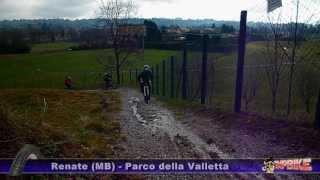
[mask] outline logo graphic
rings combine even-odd
[[[304,172],[308,172],[312,171],[312,167],[311,162],[312,164],[312,160],[311,158],[299,159],[295,159],[277,160],[273,160],[272,158],[268,158],[268,159],[264,161],[264,165],[262,168],[262,169],[264,172],[273,174],[276,170],[283,171],[289,171],[287,172],[293,171]]]
[[[272,158],[269,158],[265,160],[264,163],[264,167],[262,167],[262,170],[265,172],[269,174],[273,174],[275,169],[275,164]]]

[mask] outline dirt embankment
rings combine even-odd
[[[202,138],[208,143],[213,142],[234,158],[265,158],[267,157],[282,158],[306,157],[319,158],[320,146],[320,132],[307,125],[299,124],[281,119],[275,119],[252,114],[244,113],[240,114],[216,112],[211,109],[200,108],[183,110],[182,117],[180,108],[176,108],[175,110],[180,112],[181,122],[190,129]]]
[[[113,154],[113,146],[120,137],[119,131],[120,127],[119,123],[113,119],[114,113],[120,112],[120,100],[118,92],[80,91],[48,90],[0,90],[0,157],[7,158],[14,158],[17,152],[26,144],[32,144],[40,148],[45,157],[50,158],[86,158],[107,157]]]

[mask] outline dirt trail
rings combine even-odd
[[[220,149],[215,142],[209,142],[199,135],[199,133],[193,131],[188,124],[183,124],[175,119],[174,113],[169,110],[154,100],[148,105],[140,101],[143,99],[141,94],[134,90],[130,89],[121,89],[122,104],[123,108],[119,119],[122,129],[122,133],[126,136],[126,140],[122,143],[123,149],[117,154],[118,158],[139,159],[143,158],[156,159],[180,159],[184,158],[203,159],[209,159],[214,158],[216,159],[231,158],[226,149]],[[171,175],[145,176],[149,179],[291,179],[294,177],[282,176],[270,176],[250,174],[251,175],[237,174],[231,175]],[[293,179],[300,179],[298,176]]]
[[[188,131],[179,123],[175,121],[174,115],[170,111],[163,107],[153,100],[149,105],[145,105],[145,103],[140,101],[142,97],[139,92],[129,89],[121,89],[121,93],[123,110],[119,119],[122,127],[122,133],[126,135],[126,140],[122,143],[123,149],[117,156],[120,158],[139,159],[143,158],[156,159],[160,158],[163,159],[199,158],[212,158],[208,150],[213,151],[215,147],[208,147],[200,138]],[[159,175],[155,176],[146,176],[146,179],[233,179],[232,176],[218,175]]]
[[[173,113],[167,109],[163,107],[157,102],[153,101],[148,105],[141,101],[142,97],[138,92],[128,89],[122,89],[123,107],[121,124],[123,128],[123,132],[127,135],[126,149],[131,150],[123,154],[123,156],[138,158],[200,158],[204,159],[209,158],[217,158],[219,157],[224,158],[228,157],[222,152],[213,144],[209,145],[196,135],[189,131],[180,123],[176,121]]]

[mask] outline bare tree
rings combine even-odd
[[[317,69],[318,66],[317,61],[319,57],[320,51],[319,47],[320,43],[320,41],[311,41],[304,43],[304,44],[300,51],[299,58],[300,59],[297,63],[297,70],[298,74],[295,79],[296,79],[300,96],[304,102],[305,104],[306,112],[310,114],[310,109],[311,103],[313,98],[316,98],[318,90],[320,86],[320,80],[319,78],[320,74],[319,69]]]
[[[311,1],[291,0],[293,1],[289,2],[282,8],[273,12],[268,13],[269,25],[273,35],[270,39],[274,42],[272,46],[273,46],[273,57],[278,56],[279,58],[274,58],[273,65],[277,62],[281,66],[274,66],[274,73],[270,73],[270,68],[268,69],[269,73],[268,77],[270,82],[270,74],[279,74],[273,77],[273,87],[271,87],[273,96],[276,88],[280,88],[276,86],[277,76],[282,76],[282,74],[276,73],[278,70],[282,72],[285,70],[287,71],[285,82],[288,82],[286,112],[287,115],[290,115],[291,111],[293,91],[293,88],[295,84],[297,63],[298,64],[304,59],[300,55],[301,47],[306,41],[305,35],[305,31],[312,22],[314,22],[314,18],[317,17],[313,8]],[[286,15],[281,13],[289,10],[295,10],[295,16]],[[282,59],[279,61],[275,60],[280,58]],[[279,70],[278,67],[282,67]]]
[[[318,95],[317,102],[315,112],[315,119],[314,124],[316,128],[320,128],[320,87],[318,91]],[[318,71],[320,71],[320,64],[318,64],[317,69],[318,67]]]
[[[315,123],[314,123],[316,128],[320,128],[320,87],[319,89],[318,100],[317,101],[316,108],[315,119]]]
[[[267,35],[266,39],[267,39],[265,47],[263,51],[265,65],[263,66],[267,77],[268,85],[271,91],[272,97],[272,113],[276,113],[277,97],[278,95],[280,82],[282,78],[283,74],[285,70],[285,65],[287,64],[286,47],[281,39],[285,25],[281,21],[281,13],[279,13],[275,21],[268,17],[269,21],[269,28],[266,29],[266,35]]]
[[[290,35],[290,38],[288,38],[288,45],[287,45],[291,51],[291,52],[287,54],[288,58],[290,59],[290,63],[288,91],[287,110],[287,116],[290,115],[291,111],[292,97],[292,89],[293,89],[296,71],[296,65],[300,63],[301,61],[305,61],[308,54],[304,53],[300,51],[306,51],[302,48],[301,48],[303,44],[308,43],[308,41],[306,37],[307,33],[305,31],[312,22],[313,22],[320,19],[315,19],[319,16],[319,12],[313,11],[309,8],[315,5],[316,5],[316,3],[311,1],[310,0],[307,8],[306,6],[307,5],[302,3],[305,1],[295,0],[294,3],[295,3],[296,11],[294,22],[295,23],[290,23],[291,26],[289,31],[288,31]],[[302,23],[298,22],[300,21],[304,22]],[[311,34],[309,33],[308,37]],[[305,63],[302,64],[306,65]]]
[[[289,76],[288,95],[287,108],[287,116],[290,114],[291,110],[292,92],[293,81],[295,70],[296,57],[297,49],[297,44],[298,38],[297,40],[298,30],[299,10],[300,0],[297,0],[296,11],[296,16],[295,20],[294,29],[292,35],[293,33],[293,45],[291,55],[291,59],[290,63],[291,63],[290,67]]]
[[[256,67],[251,68],[248,69],[247,68],[245,81],[243,90],[244,89],[242,97],[244,101],[245,105],[245,110],[247,111],[249,110],[249,106],[254,100],[257,95],[258,92],[260,87],[259,75],[259,71],[260,69]]]
[[[296,77],[298,84],[298,90],[300,94],[300,96],[304,102],[305,106],[305,109],[307,113],[310,113],[310,108],[312,100],[312,99],[316,97],[318,89],[318,87],[319,79],[318,81],[319,74],[313,67],[307,64],[304,64],[298,68],[299,76]]]
[[[144,31],[144,29],[138,29],[132,25],[130,25],[129,20],[135,16],[137,8],[136,7],[132,0],[100,0],[100,12],[100,20],[102,20],[105,31],[107,36],[106,41],[110,44],[112,48],[113,56],[99,56],[98,61],[103,64],[107,67],[114,68],[116,71],[117,83],[120,84],[120,73],[121,69],[128,61],[129,56],[133,54],[138,52],[137,50],[138,48],[136,40],[137,40],[136,36],[139,32],[137,31]]]

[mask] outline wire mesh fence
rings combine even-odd
[[[241,97],[241,110],[243,111],[280,116],[289,116],[297,120],[310,120],[314,118],[320,83],[319,57],[320,33],[319,24],[307,25],[303,23],[298,24],[298,33],[293,32],[296,23],[287,23],[290,21],[272,22],[269,18],[269,23],[261,24],[259,31],[248,26],[246,34],[247,37],[243,70],[243,77]],[[236,83],[239,55],[239,34],[233,33],[220,35],[219,39],[216,34],[209,34],[205,51],[204,34],[199,35],[191,41],[183,41],[185,49],[180,51],[176,56],[165,59],[160,63],[152,67],[154,75],[153,89],[154,95],[175,99],[183,99],[194,102],[202,103],[212,107],[226,111],[233,111],[236,95]],[[275,34],[275,28],[279,28],[278,34]],[[294,77],[289,79],[292,72]],[[295,47],[296,53],[292,54]],[[291,101],[289,101],[290,97],[291,92]],[[292,60],[294,56],[295,61]]]
[[[207,51],[204,51],[203,46],[205,36],[197,35],[199,37],[194,41],[184,43],[184,49],[175,56],[169,57],[165,59],[151,68],[154,76],[153,85],[153,94],[159,96],[175,99],[179,99],[211,105],[228,110],[232,110],[233,97],[234,91],[234,77],[236,68],[234,62],[236,58],[230,50],[230,52],[223,49],[218,50],[217,46],[210,45],[211,41],[210,37],[207,37],[207,44],[208,46]],[[136,85],[138,84],[137,75],[141,71],[134,69],[123,71],[124,77],[122,82],[123,84]],[[225,56],[226,55],[231,64],[220,58]],[[130,71],[135,73],[135,77],[128,75]],[[206,69],[206,73],[203,73],[204,66]],[[233,44],[232,49],[237,45]],[[232,39],[236,39],[236,37],[232,37]],[[207,61],[203,64],[205,59]],[[208,55],[205,58],[204,55]]]
[[[315,112],[315,106],[319,90],[320,78],[319,61],[319,48],[320,43],[319,9],[315,5],[315,1],[308,0],[304,1],[294,0],[283,1],[283,6],[269,13],[265,13],[266,2],[254,5],[249,11],[248,20],[250,21],[257,18],[264,23],[256,24],[251,23],[247,33],[247,51],[246,49],[243,102],[245,110],[263,113],[275,114],[279,116],[286,116],[290,115],[300,121],[307,119],[313,119]]]

